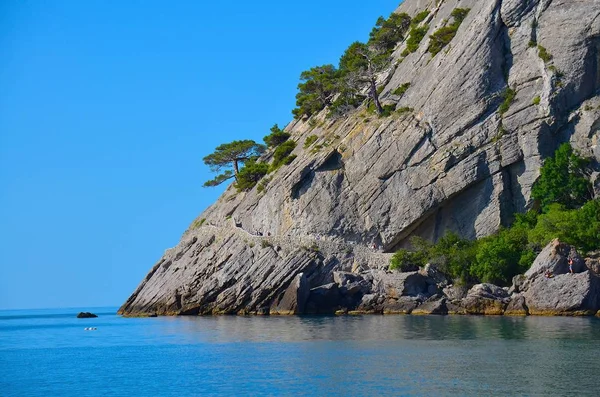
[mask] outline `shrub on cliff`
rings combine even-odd
[[[272,166],[272,171],[280,167],[285,164],[289,164],[291,161],[289,156],[296,146],[296,142],[292,141],[293,140],[288,140],[277,147],[275,151],[273,156],[274,158]]]
[[[246,191],[251,189],[268,173],[269,169],[268,164],[258,162],[254,159],[250,159],[252,160],[247,161],[244,166],[239,172],[235,186],[238,191]]]
[[[289,139],[291,135],[284,131],[279,128],[278,124],[276,124],[270,129],[271,133],[263,138],[264,141],[269,148],[276,147],[280,145]]]
[[[411,17],[405,13],[392,13],[387,19],[380,17],[377,21],[375,26],[370,34],[369,44],[388,52],[392,51],[395,47],[397,43],[403,39],[411,24]]]
[[[532,190],[532,198],[538,202],[542,209],[546,209],[550,204],[557,203],[569,208],[576,208],[582,205],[591,199],[591,186],[586,177],[586,171],[589,161],[580,157],[574,153],[572,148],[568,143],[564,143],[558,148],[553,157],[546,159],[541,169],[541,173],[539,178]]]
[[[339,74],[337,69],[332,64],[314,67],[307,71],[302,72],[300,78],[301,81],[298,86],[298,93],[296,96],[296,103],[297,107],[292,111],[293,115],[297,118],[304,116],[308,117],[320,111],[330,104],[333,97],[336,91],[336,84]]]
[[[439,29],[430,36],[430,42],[428,50],[433,56],[437,55],[442,49],[450,43],[455,36],[461,24],[468,14],[471,9],[455,8],[452,12],[453,22],[449,25],[443,27]]]

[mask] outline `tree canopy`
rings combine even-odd
[[[547,208],[550,204],[555,203],[561,204],[567,208],[576,208],[582,205],[591,198],[591,187],[585,175],[585,171],[588,161],[576,155],[571,147],[568,143],[564,143],[558,148],[553,157],[546,159],[541,169],[541,173],[540,177],[532,189],[532,198],[536,200],[540,204],[543,209]]]
[[[279,128],[278,124],[276,124],[270,129],[271,133],[263,138],[263,139],[269,148],[277,147],[286,141],[290,138],[290,134],[284,131]]]
[[[387,19],[380,17],[377,21],[375,26],[370,34],[369,44],[375,46],[384,51],[392,51],[399,42],[404,39],[404,37],[411,25],[411,17],[405,13],[392,13]]]
[[[296,103],[297,107],[293,111],[294,117],[309,116],[320,111],[330,104],[333,96],[336,91],[336,79],[338,76],[338,72],[334,65],[329,64],[321,66],[314,67],[307,71],[302,72],[300,78],[301,81],[298,86],[298,93],[296,96]]]
[[[244,163],[258,156],[263,153],[265,149],[264,145],[258,144],[252,140],[237,140],[230,143],[219,145],[214,152],[203,158],[203,162],[210,167],[211,171],[215,172],[219,172],[225,168],[233,168],[233,172],[229,169],[219,175],[212,180],[206,182],[203,186],[216,186],[224,182],[229,179],[234,178],[238,179],[240,171],[240,164]]]

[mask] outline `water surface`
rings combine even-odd
[[[600,370],[600,320],[593,318],[528,318],[433,316],[280,317],[196,317],[128,319],[114,315],[115,308],[97,309],[98,319],[76,319],[74,310],[0,311],[0,394],[4,396],[42,396],[46,395],[87,396],[110,396],[281,395],[521,395],[536,396],[559,395],[599,395],[597,375]],[[97,331],[83,331],[87,327],[96,327]]]

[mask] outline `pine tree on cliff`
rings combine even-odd
[[[237,140],[230,143],[223,144],[217,147],[213,153],[203,158],[203,162],[210,167],[211,171],[216,172],[220,172],[225,168],[233,168],[233,171],[229,169],[218,175],[215,178],[204,183],[205,188],[219,185],[230,179],[235,178],[237,182],[240,171],[240,165],[257,157],[265,151],[265,146],[257,143],[252,140]]]
[[[363,84],[367,84],[369,96],[379,115],[384,114],[384,110],[379,99],[379,95],[376,85],[377,74],[383,71],[389,64],[389,55],[378,46],[365,44],[360,42],[355,42],[346,50],[340,61],[340,70],[342,75],[354,77],[343,81],[352,81],[358,83],[358,86],[347,87],[359,92]]]

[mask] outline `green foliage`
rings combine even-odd
[[[368,44],[376,47],[386,52],[392,51],[398,42],[404,39],[404,36],[410,27],[411,21],[410,16],[405,13],[393,13],[386,19],[381,17],[377,20],[376,25],[370,34],[370,38]]]
[[[236,141],[218,146],[212,154],[204,157],[203,162],[210,167],[211,171],[215,172],[219,172],[224,168],[233,168],[233,171],[229,169],[215,177],[215,178],[204,183],[204,187],[210,187],[219,185],[232,178],[239,179],[239,165],[257,157],[265,151],[265,146],[258,144],[252,140],[236,140]]]
[[[296,103],[297,107],[292,112],[297,119],[303,116],[311,117],[309,116],[320,111],[330,104],[330,102],[336,90],[336,82],[339,75],[338,70],[331,64],[317,67],[314,67],[307,71],[302,72],[300,78],[301,82],[298,86],[298,93],[296,96]]]
[[[547,63],[552,59],[552,55],[548,52],[546,48],[541,45],[539,45],[537,46],[538,50],[538,56],[546,63]]]
[[[573,184],[569,179],[582,179],[584,160],[574,155],[569,145],[565,144],[558,149],[553,158],[548,159],[542,168],[540,180],[545,189],[540,190],[538,183],[533,187],[537,194],[548,194],[544,198],[547,203],[542,214],[532,210],[524,214],[516,214],[512,227],[504,229],[493,235],[474,241],[463,240],[455,234],[449,233],[434,244],[420,238],[411,239],[413,251],[403,250],[398,251],[391,261],[391,268],[403,270],[431,263],[454,279],[473,282],[488,282],[500,285],[509,285],[514,276],[524,272],[530,267],[539,251],[555,238],[574,246],[582,253],[597,249],[600,245],[600,199],[582,203],[590,196],[582,196],[575,200],[572,193],[574,188],[561,189],[572,192],[565,196],[552,190],[558,190],[559,185],[569,186]],[[549,186],[546,181],[557,179],[563,181]],[[580,181],[574,184],[576,191],[580,186]],[[569,203],[573,209],[567,207],[560,201]],[[581,208],[575,209],[578,204],[583,204]]]
[[[192,223],[191,228],[193,229],[197,229],[201,227],[206,221],[206,220],[207,219],[203,218],[199,220],[196,220]]]
[[[281,130],[277,124],[275,124],[270,130],[271,134],[262,138],[269,148],[276,147],[280,145],[286,141],[290,138],[290,134]]]
[[[430,42],[428,50],[434,57],[446,46],[450,43],[455,36],[461,24],[468,14],[471,9],[461,8],[455,8],[452,12],[453,22],[449,25],[443,27],[439,29],[430,36]]]
[[[312,145],[318,140],[318,136],[316,135],[311,135],[307,137],[304,143],[304,148],[306,149],[310,147]]]
[[[503,91],[502,95],[503,101],[499,107],[499,114],[502,115],[506,113],[510,108],[516,96],[516,92],[513,88],[508,87]]]
[[[406,272],[415,270],[416,266],[420,266],[424,260],[420,257],[421,251],[410,251],[406,249],[400,249],[393,255],[390,261],[390,270],[398,270],[402,272]]]
[[[296,148],[296,142],[292,141],[293,140],[288,140],[277,147],[274,153],[273,158],[274,158],[272,166],[272,170],[276,169],[280,167],[285,164],[289,164],[293,159],[290,160],[288,157],[292,151]]]
[[[269,169],[268,164],[264,163],[257,162],[253,159],[247,161],[244,166],[239,172],[235,186],[239,192],[246,191],[251,189],[268,173]]]
[[[217,175],[214,179],[206,181],[203,185],[203,187],[214,187],[219,185],[230,179],[234,178],[234,174],[232,170],[227,170],[221,174]]]
[[[409,36],[406,42],[406,49],[403,51],[402,56],[406,56],[413,52],[417,51],[422,40],[426,35],[429,29],[429,25],[425,25],[421,27],[413,26],[409,32]]]
[[[537,42],[534,40],[530,40],[528,43],[528,47],[531,48],[533,48],[537,46]]]
[[[522,228],[505,229],[496,234],[477,241],[476,246],[476,250],[475,261],[471,263],[469,272],[475,278],[483,282],[492,283],[499,285],[509,285],[513,277],[518,274],[525,272],[530,266],[535,255],[528,245],[527,230]]]
[[[597,249],[600,245],[600,200],[592,200],[583,205],[580,209],[568,210],[564,206],[555,203],[550,205],[546,208],[546,213],[540,215],[535,226],[529,233],[529,241],[533,244],[537,246],[543,247],[555,238],[574,246],[583,253]]]
[[[558,148],[553,157],[546,159],[544,164],[541,169],[541,173],[540,177],[533,187],[531,195],[544,209],[553,203],[558,203],[570,209],[575,208],[582,205],[591,198],[590,190],[591,190],[590,184],[585,176],[585,170],[589,162],[575,154],[568,143],[564,143]]]
[[[539,105],[541,101],[541,100],[540,96],[535,96],[537,97],[534,97],[532,101],[533,105]]]
[[[392,94],[395,95],[402,97],[405,93],[410,87],[411,85],[411,83],[404,83],[393,91]]]
[[[412,26],[410,27],[415,27],[419,25],[420,23],[426,19],[430,12],[428,11],[430,10],[425,10],[423,11],[418,13],[412,20],[410,25]]]
[[[261,246],[263,249],[266,248],[273,247],[273,244],[269,241],[265,239],[264,238],[261,242]]]
[[[403,115],[407,113],[413,112],[414,110],[413,108],[407,107],[400,107],[402,108],[398,108],[396,111],[397,114]]]

